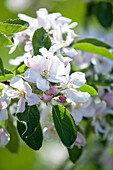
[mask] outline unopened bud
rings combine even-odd
[[[59,99],[61,103],[65,102],[66,101],[66,97],[64,96],[59,96]]]
[[[51,95],[48,93],[42,96],[42,100],[46,103],[50,102],[52,99]]]
[[[53,95],[57,95],[58,94],[60,90],[58,90],[56,86],[51,86],[49,90],[50,94]]]

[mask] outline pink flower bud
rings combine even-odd
[[[108,107],[113,108],[113,92],[110,92],[106,93],[103,99],[104,99],[107,104]]]
[[[50,94],[53,95],[57,95],[58,94],[60,90],[58,90],[56,86],[51,86],[49,90]]]
[[[0,129],[0,147],[5,147],[8,143],[10,139],[10,137],[8,133],[5,129],[1,128],[3,129]]]
[[[64,96],[59,96],[59,99],[61,103],[65,102],[66,101],[66,97]]]
[[[42,96],[42,100],[46,103],[50,102],[52,99],[52,98],[48,92],[47,94],[46,94]]]

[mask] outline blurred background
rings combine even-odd
[[[78,160],[76,164],[74,165],[70,162],[68,158],[68,154],[66,148],[62,145],[60,141],[56,140],[52,140],[44,141],[42,149],[39,151],[34,151],[29,148],[21,141],[20,148],[18,154],[14,154],[10,153],[7,149],[0,148],[0,170],[10,170],[8,169],[15,170],[112,170],[113,164],[113,142],[108,142],[106,147],[106,141],[100,142],[97,139],[96,135],[92,134],[87,140],[87,143],[83,152],[82,157]],[[107,42],[113,42],[112,35],[112,21],[113,17],[112,12],[112,1],[108,0],[107,1],[81,0],[0,0],[0,21],[4,21],[10,18],[13,19],[17,18],[17,13],[23,13],[32,17],[36,17],[36,11],[40,8],[46,8],[50,13],[57,12],[61,12],[62,15],[71,19],[74,21],[78,22],[78,26],[76,28],[75,32],[83,37],[96,37],[104,40],[104,35]],[[23,52],[17,48],[13,54],[8,54],[10,48],[0,47],[0,55],[2,58],[4,63],[4,67],[11,70],[14,68],[9,64],[9,59],[12,58],[23,55]],[[107,34],[109,38],[107,40]]]

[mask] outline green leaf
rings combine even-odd
[[[0,32],[0,46],[2,46],[13,45],[12,41],[10,39],[9,40],[7,36]]]
[[[14,77],[14,75],[10,70],[4,69],[5,75],[5,77],[1,75],[3,74],[0,73],[0,82],[6,81],[12,79],[10,78]]]
[[[15,71],[13,72],[16,74],[21,74],[25,72],[27,68],[25,64],[20,65],[22,66],[17,67]]]
[[[112,24],[113,15],[112,14],[112,4],[110,2],[106,2],[100,1],[102,2],[97,2],[99,3],[95,4],[93,11],[93,12],[96,16],[101,25],[106,28],[110,27]]]
[[[29,27],[29,23],[18,18],[13,20],[11,19],[9,19],[2,23],[16,24],[22,25],[26,27]]]
[[[85,39],[81,39],[76,42],[79,43],[89,43],[93,45],[101,47],[105,47],[105,48],[109,49],[113,48],[113,47],[112,47],[108,44],[97,39],[93,38],[83,38]]]
[[[113,60],[113,55],[109,50],[104,47],[95,45],[90,43],[84,42],[80,41],[82,42],[76,42],[74,46],[75,49],[86,51],[88,52],[97,54],[103,56],[112,60]]]
[[[42,146],[42,142],[43,138],[42,131],[39,120],[40,118],[39,112],[37,107],[36,105],[30,106],[29,107],[27,103],[26,103],[25,107],[25,111],[22,113],[18,113],[17,116],[18,119],[17,126],[18,131],[21,137],[28,146],[35,150],[41,149],[39,148]]]
[[[74,148],[68,148],[68,151],[70,159],[73,163],[77,163],[76,162],[80,157],[82,153],[83,148],[81,148],[83,147],[79,148],[76,146],[72,147]]]
[[[6,81],[11,79],[11,78],[15,76],[12,74],[6,74],[4,78],[4,76],[0,76],[0,82]]]
[[[6,87],[4,85],[0,85],[0,91],[1,91]]]
[[[4,68],[3,63],[1,57],[0,58],[0,71],[2,76],[5,76]]]
[[[53,105],[52,111],[53,119],[55,126],[57,132],[63,144],[68,147],[72,145],[75,140],[77,136],[77,132],[75,123],[71,115],[68,110],[65,107],[58,105],[54,106]]]
[[[39,49],[43,47],[45,47],[48,51],[51,46],[51,41],[49,36],[47,32],[42,28],[39,29],[37,29],[34,33],[32,41],[34,55],[36,56],[36,55],[40,54]]]
[[[91,95],[93,96],[97,96],[98,94],[96,90],[92,87],[90,85],[84,84],[84,85],[78,88],[77,89],[83,92],[87,92]]]
[[[18,121],[17,122],[17,128],[20,136],[27,145],[34,150],[39,150],[41,148],[42,144],[43,137],[42,132],[41,126],[39,122],[36,128],[35,129],[35,130],[29,137],[25,138],[21,135],[25,132],[26,128],[24,124]]]
[[[110,75],[106,74],[95,74],[91,76],[88,76],[87,79],[88,83],[95,84],[97,86],[108,86],[113,85],[113,80]]]
[[[1,32],[8,35],[9,33],[9,35],[15,33],[23,31],[27,29],[28,28],[22,25],[16,24],[5,23],[1,22],[0,25],[0,32]]]
[[[27,137],[31,135],[33,133],[39,122],[39,119],[40,117],[38,109],[36,105],[30,106],[28,106],[27,102],[25,106],[25,111],[22,113],[17,113],[17,117],[20,122],[24,122],[24,124],[26,127],[26,129],[22,135],[22,136],[26,138]]]
[[[8,144],[7,143],[6,147],[9,151],[13,153],[17,153],[18,152],[20,143],[19,138],[17,131],[17,130],[14,124],[14,120],[10,114],[8,117],[8,120],[6,122],[6,128],[10,135],[10,140]]]

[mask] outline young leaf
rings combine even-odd
[[[29,23],[18,18],[13,20],[11,19],[9,19],[4,22],[4,23],[15,24],[22,25],[26,27],[29,27]]]
[[[34,131],[29,137],[25,138],[24,138],[22,134],[25,132],[26,128],[24,124],[18,121],[17,122],[17,128],[20,136],[27,145],[34,150],[39,150],[41,148],[43,139],[42,130],[40,124],[39,122],[38,124]]]
[[[84,84],[84,85],[78,88],[77,89],[83,92],[87,92],[92,96],[97,96],[98,94],[96,90],[92,87],[86,84]]]
[[[77,132],[75,123],[71,115],[68,110],[65,107],[58,105],[54,106],[53,105],[52,111],[53,119],[55,126],[57,132],[63,144],[68,147],[72,145],[75,140],[77,136]]]
[[[5,76],[3,63],[1,57],[0,58],[0,71],[2,76]]]
[[[4,78],[4,76],[0,76],[0,82],[6,81],[11,79],[11,78],[15,76],[12,74],[6,74]]]
[[[19,140],[19,138],[16,127],[15,128],[14,121],[11,115],[9,115],[8,120],[6,122],[6,128],[10,135],[10,140],[6,147],[9,151],[13,153],[17,153],[19,149],[19,143],[20,145]]]
[[[76,42],[79,43],[89,43],[99,47],[104,47],[108,49],[109,49],[113,48],[113,47],[112,47],[108,44],[104,42],[94,38],[83,38],[85,39],[81,39]]]
[[[17,74],[21,74],[25,72],[27,68],[25,64],[21,64],[21,65],[15,68],[14,74],[16,75]]]
[[[9,40],[7,36],[0,32],[0,46],[2,46],[13,45],[12,41],[10,39]]]
[[[39,29],[37,29],[34,33],[32,41],[34,55],[36,55],[40,54],[39,49],[43,47],[45,47],[48,51],[51,46],[51,41],[49,36],[47,32],[42,28]]]
[[[9,35],[15,33],[23,31],[27,29],[28,28],[22,25],[16,24],[5,23],[1,22],[0,25],[0,32],[1,32],[8,35],[9,33]]]
[[[83,148],[81,148],[83,147],[79,148],[76,146],[72,147],[74,148],[68,148],[68,151],[70,159],[73,163],[77,163],[76,162],[80,157],[82,153]]]
[[[106,49],[105,45],[104,43],[102,47],[102,43],[101,46],[97,42],[97,44],[93,42],[92,44],[91,40],[89,44],[86,39],[86,42],[81,40],[82,41],[78,41],[74,44],[74,48],[76,49],[85,51],[97,54],[103,56],[112,60],[113,60],[113,54],[108,50],[113,50],[113,48],[109,49],[111,48],[107,49],[108,47],[108,45]]]

